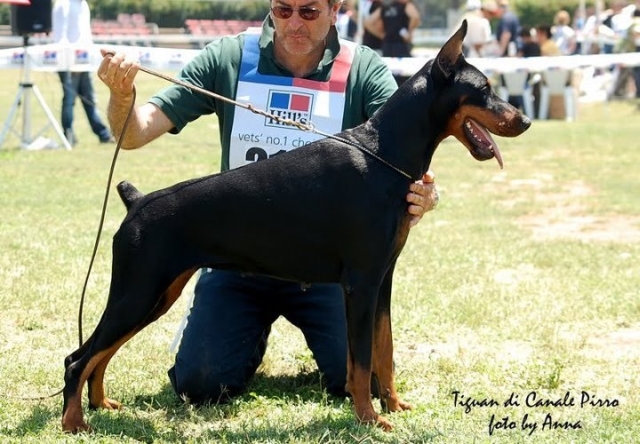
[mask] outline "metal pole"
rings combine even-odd
[[[28,146],[33,141],[31,138],[31,90],[32,86],[30,75],[30,57],[28,51],[28,43],[29,37],[26,33],[23,37],[23,69],[24,71],[21,85],[23,93],[23,117],[22,142]]]

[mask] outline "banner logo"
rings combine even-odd
[[[146,66],[147,66],[151,65],[152,60],[151,59],[151,53],[148,51],[141,51],[140,50],[138,59],[141,65]]]
[[[45,50],[43,54],[43,63],[46,65],[57,65],[57,53],[58,52],[54,51]]]
[[[313,105],[313,94],[286,92],[288,91],[276,91],[272,90],[269,92],[268,105],[268,112],[272,115],[306,124],[310,122],[311,118],[311,113]],[[266,126],[296,129],[286,124],[276,122],[273,118],[266,118],[265,123]]]
[[[17,65],[22,65],[24,62],[24,53],[22,52],[14,52],[12,55],[11,62],[12,64]]]
[[[89,54],[90,53],[86,50],[82,49],[77,49],[75,52],[75,58],[76,64],[86,64],[90,63]]]

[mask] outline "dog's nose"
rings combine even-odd
[[[521,124],[521,128],[523,132],[527,130],[531,125],[532,123],[531,119],[527,116],[523,114],[522,113]]]

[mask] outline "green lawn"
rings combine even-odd
[[[638,140],[638,102],[582,105],[577,122],[537,121],[520,139],[498,139],[506,165],[501,171],[495,161],[477,163],[457,141],[445,141],[432,162],[441,194],[441,204],[413,230],[396,272],[393,303],[397,380],[401,395],[415,407],[413,411],[390,415],[396,429],[389,433],[355,423],[349,400],[329,398],[321,389],[315,364],[299,332],[284,321],[276,322],[265,361],[247,394],[227,405],[198,408],[181,403],[172,392],[166,374],[174,358],[168,349],[189,298],[183,297],[167,315],[137,336],[115,357],[106,374],[108,395],[125,403],[125,410],[85,412],[95,432],[76,437],[61,433],[62,398],[28,399],[53,394],[63,386],[63,358],[78,346],[77,308],[97,229],[114,145],[98,145],[79,106],[76,110],[76,129],[82,142],[73,150],[26,151],[17,149],[17,138],[9,136],[0,150],[0,442],[78,442],[95,443],[145,442],[304,443],[314,442],[457,443],[487,442],[568,443],[633,443],[640,434],[640,296],[640,152]],[[131,180],[143,193],[219,169],[217,119],[204,117],[177,136],[165,136],[141,151],[120,153],[114,181]],[[101,243],[88,287],[83,334],[87,337],[104,309],[110,273],[110,239],[124,215],[124,207],[112,192]],[[59,115],[61,91],[55,74],[36,73],[32,76],[55,115]],[[17,90],[19,72],[4,70],[0,72],[0,118],[4,119]],[[139,101],[166,84],[142,72],[137,81]],[[47,122],[35,102],[32,116],[34,132]],[[107,100],[105,88],[96,81],[102,110]]]

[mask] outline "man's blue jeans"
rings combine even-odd
[[[99,114],[96,103],[96,98],[90,72],[71,72],[66,71],[58,73],[63,87],[63,94],[61,118],[62,128],[66,134],[73,134],[74,106],[77,97],[80,99],[92,130],[99,138],[103,142],[109,141],[111,137],[111,133],[109,129],[103,122]],[[69,141],[74,144],[74,139]]]
[[[327,391],[336,395],[345,395],[347,344],[345,306],[341,287],[337,284],[313,284],[308,286],[268,277],[251,275],[231,271],[207,270],[201,274],[195,288],[195,298],[175,361],[175,366],[169,370],[169,376],[176,394],[188,397],[190,402],[197,403],[226,401],[232,396],[242,393],[261,362],[265,352],[272,323],[282,315],[302,331],[323,376]]]

